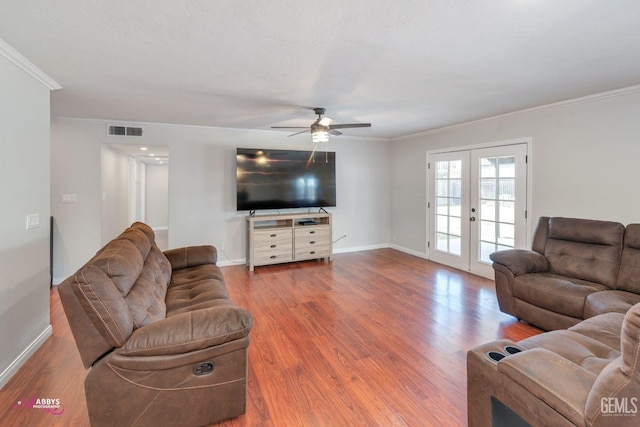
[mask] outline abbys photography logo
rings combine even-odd
[[[638,398],[634,397],[628,398],[627,397],[621,398],[614,397],[608,398],[601,398],[601,410],[603,415],[608,416],[635,416],[638,412]]]
[[[61,415],[64,411],[64,407],[61,403],[60,399],[56,398],[47,398],[31,397],[33,398],[20,400],[13,405],[14,409],[26,409],[43,410],[48,413],[54,415]]]

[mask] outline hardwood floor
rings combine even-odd
[[[252,313],[254,321],[249,357],[247,412],[241,417],[223,422],[218,427],[269,426],[446,426],[466,425],[466,351],[475,345],[502,338],[516,341],[542,332],[499,312],[492,281],[389,249],[335,255],[332,263],[315,261],[258,268],[251,274],[245,266],[222,267],[232,300]],[[0,391],[0,425],[59,426],[86,426],[88,422],[83,386],[85,374],[55,288],[51,293],[51,319],[54,334]],[[65,411],[59,415],[25,407],[32,397],[59,399]]]

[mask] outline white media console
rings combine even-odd
[[[255,266],[267,265],[312,259],[327,258],[332,261],[332,226],[330,213],[318,212],[320,213],[302,213],[252,216],[247,217],[248,230],[247,257],[247,264],[252,272]]]

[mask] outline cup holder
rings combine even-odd
[[[510,346],[504,346],[504,351],[511,355],[518,353],[522,351],[523,350],[517,347],[508,345]]]
[[[486,353],[488,358],[491,360],[495,362],[497,362],[501,360],[506,357],[506,355],[500,352],[494,351],[490,351]]]

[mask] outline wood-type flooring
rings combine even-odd
[[[219,423],[220,427],[264,426],[275,427],[302,426],[465,426],[467,421],[466,382],[466,351],[479,344],[502,338],[519,340],[542,332],[499,311],[493,281],[453,269],[391,249],[335,254],[332,262],[316,261],[259,267],[251,274],[244,265],[222,267],[232,301],[253,313],[254,321],[249,357],[246,415]],[[89,426],[83,386],[84,370],[55,288],[51,292],[51,322],[54,333],[0,391],[0,426]],[[64,412],[57,414],[27,407],[33,397],[59,399]]]

